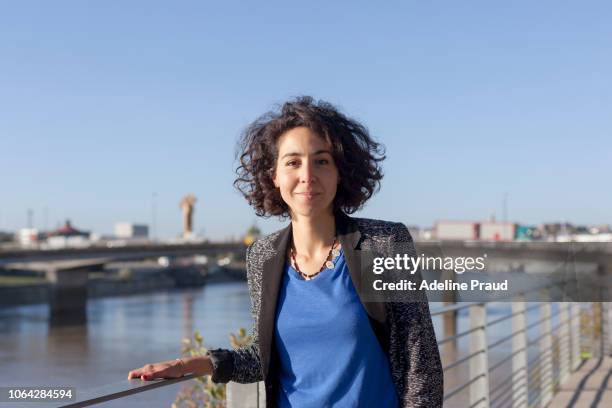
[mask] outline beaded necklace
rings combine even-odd
[[[300,269],[296,259],[296,252],[292,241],[290,252],[291,258],[295,266],[295,269],[301,277],[305,280],[311,280],[322,272],[326,269],[334,269],[334,260],[338,257],[340,253],[339,249],[335,247],[337,242],[337,237],[335,237],[329,252],[324,261],[320,269],[315,273],[311,275],[308,275],[302,272]]]

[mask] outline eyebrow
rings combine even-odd
[[[281,159],[283,159],[286,157],[302,156],[302,154],[295,152],[289,152],[291,153],[287,153],[282,156]],[[313,155],[317,155],[325,153],[327,153],[331,155],[331,152],[328,150],[318,150],[314,152]]]

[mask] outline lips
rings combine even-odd
[[[308,198],[312,198],[321,194],[322,193],[314,192],[302,192],[300,193],[296,193],[296,195],[299,195]]]

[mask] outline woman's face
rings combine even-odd
[[[332,156],[330,144],[307,127],[296,127],[282,134],[278,140],[278,156],[273,180],[276,187],[280,189],[281,197],[288,206],[293,214],[310,217],[326,212],[331,213],[334,198],[336,193],[339,180],[338,171]]]

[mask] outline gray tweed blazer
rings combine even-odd
[[[285,228],[258,240],[247,249],[247,274],[254,324],[252,331],[253,341],[249,346],[234,350],[217,349],[209,351],[213,366],[212,381],[221,383],[232,381],[240,383],[265,382],[267,407],[275,407],[278,393],[278,356],[275,349],[273,333],[277,298],[284,268],[286,251],[291,235],[291,224]],[[425,296],[422,302],[362,302],[374,331],[389,362],[393,381],[402,407],[441,407],[443,398],[443,375],[438,348],[427,301]],[[341,213],[336,216],[338,238],[343,248],[353,283],[356,288],[360,288],[361,280],[359,267],[360,251],[372,251],[393,256],[392,252],[397,250],[398,244],[403,245],[403,250],[411,256],[416,256],[413,240],[404,224],[371,219],[353,218]]]

